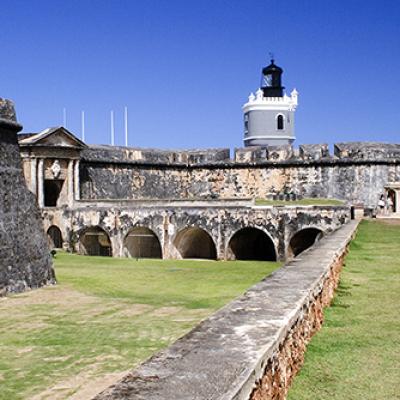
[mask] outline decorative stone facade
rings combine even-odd
[[[60,127],[56,128],[49,128],[37,134],[28,134],[20,135],[19,143],[23,162],[24,174],[31,192],[35,194],[37,198],[39,207],[57,207],[66,206],[73,207],[74,201],[79,199],[80,151],[87,146],[64,128]]]

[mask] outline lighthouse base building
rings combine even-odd
[[[261,87],[257,90],[255,95],[251,93],[247,103],[243,106],[244,118],[244,144],[246,147],[251,146],[276,146],[288,144],[292,144],[295,140],[294,129],[294,115],[298,102],[298,93],[295,88],[291,93],[291,96],[287,96],[281,83],[281,77],[283,72],[282,68],[275,65],[274,60],[271,60],[271,64],[262,69]]]

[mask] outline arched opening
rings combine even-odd
[[[52,225],[54,226],[50,226],[48,230],[47,229],[48,240],[50,248],[62,248],[63,246],[62,234],[60,229],[56,226]]]
[[[45,180],[44,183],[44,205],[47,207],[56,207],[62,188],[64,181],[62,180]]]
[[[134,258],[162,258],[162,252],[160,243],[157,237],[153,231],[145,227],[136,227],[131,230],[127,235],[124,242],[124,252],[126,256]]]
[[[277,116],[277,129],[279,130],[283,130],[284,128],[284,119],[283,114],[282,116],[281,114]]]
[[[387,199],[386,204],[388,213],[392,213],[397,212],[396,196],[396,192],[392,189],[388,189],[387,194]]]
[[[291,239],[289,245],[289,256],[295,257],[313,245],[322,235],[322,230],[315,228],[307,228],[297,232]]]
[[[94,227],[86,229],[80,236],[79,245],[79,253],[84,255],[97,256],[111,256],[112,252],[111,243],[108,234],[104,230],[99,227]]]
[[[179,232],[176,237],[174,241],[174,245],[179,252],[182,258],[216,259],[217,255],[216,248],[212,238],[206,231],[197,227],[189,227]]]
[[[234,234],[230,240],[229,247],[233,255],[236,260],[249,260],[272,261],[276,261],[277,258],[274,244],[271,238],[266,233],[261,230],[256,228],[249,227],[241,229]]]

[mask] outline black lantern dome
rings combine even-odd
[[[274,59],[271,59],[271,64],[263,68],[262,72],[261,87],[264,93],[264,97],[283,97],[283,90],[284,88],[281,83],[281,76],[283,72],[282,68],[274,64]]]

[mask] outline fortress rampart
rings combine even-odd
[[[324,232],[326,223],[331,231],[337,229],[331,223],[337,219],[342,224],[350,218],[350,205],[372,211],[376,209],[379,199],[389,186],[395,194],[395,213],[399,210],[398,190],[400,178],[400,145],[376,143],[337,143],[331,156],[327,145],[302,145],[296,150],[291,145],[236,148],[232,159],[229,149],[167,150],[132,148],[113,146],[88,146],[63,127],[47,129],[37,134],[23,135],[19,141],[29,188],[36,195],[45,219],[45,226],[53,245],[88,254],[122,256],[179,258],[194,257],[218,259],[231,259],[229,234],[237,222],[236,230],[248,238],[237,241],[239,247],[259,236],[260,229],[274,241],[274,251],[267,251],[261,257],[270,257],[267,253],[275,253],[277,258],[282,260],[290,258],[290,234],[296,234],[301,215],[319,219],[312,227]],[[295,200],[302,197],[339,199],[344,201],[345,207],[306,209],[295,208],[263,210],[257,209],[254,199]],[[209,243],[202,251],[193,251],[193,243]],[[290,221],[293,231],[286,227],[284,221]],[[257,257],[261,245],[250,256]],[[250,255],[239,252],[239,259]],[[271,222],[280,220],[278,227]]]
[[[335,143],[334,155],[329,154],[328,145],[301,145],[298,150],[290,146],[251,147],[236,149],[232,160],[228,149],[216,149],[177,151],[169,151],[103,146],[92,146],[82,150],[80,168],[80,195],[82,199],[90,200],[179,199],[183,200],[194,199],[240,199],[282,197],[282,198],[311,197],[336,198],[371,209],[375,208],[386,184],[400,181],[400,145],[368,142]]]

